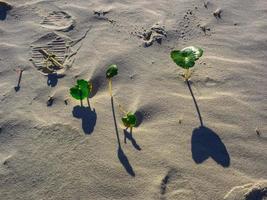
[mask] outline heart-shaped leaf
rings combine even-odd
[[[137,123],[137,119],[135,115],[136,114],[131,113],[133,112],[129,112],[125,115],[127,116],[122,117],[122,121],[125,127],[135,127]]]
[[[92,90],[92,84],[85,80],[81,79],[76,81],[78,82],[77,83],[74,87],[70,88],[70,93],[72,97],[78,100],[82,100],[89,97],[90,94]]]
[[[192,46],[188,47],[187,47],[181,50],[173,50],[171,53],[171,57],[174,62],[179,66],[185,69],[188,69],[194,66],[195,65],[195,61],[199,59],[202,55],[203,54],[203,50],[200,48]]]
[[[202,49],[198,47],[192,46],[188,46],[190,47],[186,47],[180,51],[185,52],[186,52],[190,53],[194,55],[195,60],[198,60],[203,54],[203,49]]]
[[[117,65],[113,64],[109,66],[106,72],[106,78],[110,78],[109,79],[113,77],[118,74],[118,69]]]

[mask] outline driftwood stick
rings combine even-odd
[[[54,54],[49,53],[44,49],[40,49],[39,52],[49,61],[55,65],[61,68],[65,68],[64,67],[59,61],[57,61]]]

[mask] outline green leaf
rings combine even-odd
[[[171,57],[174,62],[179,66],[185,69],[187,69],[193,67],[195,63],[195,61],[194,57],[190,54],[184,53],[178,50],[175,50],[171,52]]]
[[[78,100],[82,100],[89,97],[90,93],[92,89],[92,84],[85,80],[81,79],[79,80],[77,80],[77,84],[74,87],[70,88],[70,93],[72,97]]]
[[[113,64],[109,66],[106,72],[106,78],[111,78],[118,74],[118,69],[117,65]]]
[[[70,93],[72,97],[78,100],[82,100],[81,93],[80,94],[81,90],[76,86],[72,87],[74,88],[70,88]]]
[[[181,50],[173,50],[171,53],[171,57],[174,62],[179,66],[185,69],[187,69],[192,67],[195,65],[195,61],[199,59],[202,55],[203,54],[203,50],[200,48],[192,46],[188,47],[187,47]]]
[[[190,47],[187,47],[181,50],[183,52],[187,52],[193,54],[194,57],[196,61],[197,60],[203,55],[203,49],[202,49],[198,47],[192,46],[188,46]]]
[[[81,89],[83,99],[89,96],[89,91],[90,93],[89,88],[89,86],[88,81],[81,79],[82,80],[77,80],[77,86],[78,84],[80,91]]]
[[[137,118],[136,117],[132,112],[129,112],[125,115],[127,116],[122,117],[122,121],[126,128],[127,127],[132,127],[136,126],[137,122]]]

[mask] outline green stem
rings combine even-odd
[[[80,94],[80,99],[81,107],[83,107],[82,96],[82,92],[83,91],[79,90]]]
[[[185,70],[185,74],[184,72],[185,80],[188,80],[189,76],[189,68],[188,68],[186,69]]]

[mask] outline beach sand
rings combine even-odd
[[[214,0],[207,1],[187,0],[135,0],[91,0],[9,0],[5,3],[0,3],[0,184],[0,200],[7,200],[108,200],[112,199],[133,200],[256,200],[267,199],[267,65],[267,0]],[[196,62],[190,82],[186,83],[182,77],[183,71],[170,58],[170,51],[193,45],[198,46],[204,49],[204,55]],[[79,79],[91,80],[93,84],[93,93],[90,99],[90,109],[84,100],[84,107],[69,95],[69,89]],[[39,48],[45,48],[56,54],[60,62],[64,62],[64,69],[58,69],[56,74],[50,74],[42,68],[45,60],[39,52]],[[118,102],[128,111],[135,112],[138,117],[138,125],[131,134],[123,128]],[[105,73],[109,64],[117,64],[120,73],[113,80],[113,101],[109,95]]]

